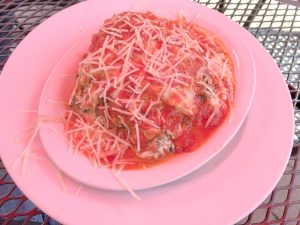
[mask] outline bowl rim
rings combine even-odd
[[[196,170],[205,164],[225,148],[234,137],[243,123],[250,108],[254,96],[256,79],[254,58],[248,45],[239,35],[237,26],[229,26],[233,22],[228,20],[224,20],[229,27],[221,27],[214,21],[209,20],[199,14],[200,16],[194,20],[205,28],[218,36],[229,51],[233,60],[234,64],[236,80],[236,90],[232,113],[232,119],[230,122],[228,115],[224,122],[204,144],[198,149],[190,153],[181,155],[165,162],[145,170],[123,171],[121,177],[132,189],[137,190],[152,188],[163,185],[178,179]],[[56,124],[48,123],[42,125],[40,129],[40,137],[45,150],[50,158],[58,168],[62,170],[65,174],[82,183],[93,187],[110,190],[124,190],[112,174],[110,169],[98,169],[93,167],[85,157],[72,157],[68,151],[56,152],[63,147],[65,150],[67,142],[62,132],[62,124]],[[42,92],[39,104],[39,115],[45,115],[49,109],[55,114],[55,109],[53,112],[53,105],[47,103],[45,99],[49,94],[49,87],[58,87],[57,82],[60,67],[64,64],[69,64],[68,60],[79,60],[82,49],[88,48],[91,35],[95,32],[97,27],[92,27],[83,34],[80,40],[73,45],[61,58],[50,73]],[[159,16],[170,18],[170,9],[156,9],[153,13]],[[62,137],[58,137],[56,133],[51,132],[53,129],[58,130]],[[192,16],[186,15],[189,20]],[[232,34],[234,32],[234,39]],[[67,160],[68,158],[73,160]]]

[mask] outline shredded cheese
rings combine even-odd
[[[183,11],[180,11],[176,20],[169,20],[157,17],[151,13],[141,13],[127,12],[115,15],[110,19],[106,20],[94,37],[87,56],[79,64],[78,75],[74,89],[70,97],[69,104],[70,109],[66,116],[66,130],[65,134],[70,140],[70,152],[84,154],[95,167],[108,167],[112,169],[117,179],[131,194],[137,198],[129,186],[119,179],[119,173],[129,165],[137,163],[126,158],[128,151],[132,151],[138,157],[146,156],[157,159],[164,155],[173,148],[169,145],[178,133],[182,134],[186,128],[179,122],[177,131],[169,130],[168,118],[165,117],[167,107],[176,109],[176,113],[181,113],[180,118],[185,116],[189,120],[197,117],[197,113],[205,107],[199,106],[200,102],[207,105],[208,110],[204,112],[206,117],[204,129],[216,123],[223,109],[228,107],[230,112],[234,93],[234,80],[231,62],[227,52],[215,35],[193,23],[186,20]],[[164,147],[158,147],[158,137],[165,138]],[[150,151],[143,149],[145,138]]]
[[[137,123],[135,125],[136,134],[137,144],[137,152],[140,152],[141,148],[140,150],[140,138],[139,127]]]

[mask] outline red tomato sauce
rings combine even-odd
[[[188,153],[200,148],[224,122],[230,112],[234,97],[235,87],[234,65],[229,53],[220,39],[213,34],[196,24],[190,23],[181,15],[175,20],[160,18],[151,13],[121,13],[105,21],[99,32],[93,36],[92,42],[89,51],[79,66],[77,80],[74,91],[70,97],[69,110],[66,116],[66,124],[65,129],[75,150],[89,158],[93,164],[126,169],[144,169],[164,162],[184,153]]]

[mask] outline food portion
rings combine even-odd
[[[230,112],[235,93],[235,80],[233,64],[228,52],[218,37],[194,23],[190,23],[180,14],[176,20],[160,18],[149,12],[145,13],[124,12],[106,20],[100,28],[99,32],[93,36],[89,51],[80,63],[74,89],[70,97],[65,123],[65,130],[73,150],[88,157],[95,166],[125,169],[135,169],[146,168],[179,154],[197,149],[219,127]]]

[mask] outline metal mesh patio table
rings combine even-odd
[[[278,65],[289,88],[294,107],[295,123],[294,144],[288,165],[281,179],[276,187],[266,200],[255,210],[237,224],[277,224],[300,225],[300,151],[298,147],[300,143],[300,87],[299,83],[300,79],[300,1],[296,0],[274,1],[276,0],[254,0],[250,1],[244,0],[197,0],[197,2],[219,11],[238,23],[258,39],[272,56]],[[38,25],[52,15],[62,10],[67,7],[80,2],[77,0],[0,0],[0,73],[9,56],[21,40]],[[0,224],[59,224],[45,214],[28,200],[13,182],[0,160]],[[276,110],[276,106],[269,111]]]

